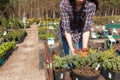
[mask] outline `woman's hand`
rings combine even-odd
[[[71,49],[69,50],[71,50],[71,54],[74,55],[75,55],[75,49],[73,48]]]

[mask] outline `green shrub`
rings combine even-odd
[[[116,56],[116,57],[109,59],[105,60],[102,64],[103,69],[107,70],[120,71],[120,56]]]
[[[4,44],[3,42],[1,46],[0,44],[0,57],[2,57],[11,49],[15,49],[16,47],[16,43],[14,42],[4,42]]]
[[[65,57],[61,57],[56,55],[54,55],[53,60],[53,66],[54,70],[57,70],[62,69],[67,67],[67,63]]]
[[[4,16],[2,20],[2,25],[3,27],[7,27],[8,22],[6,18]]]

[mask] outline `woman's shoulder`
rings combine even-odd
[[[96,7],[95,3],[90,1],[91,0],[87,0],[85,6],[86,8],[90,8],[91,7],[96,8]]]
[[[68,5],[69,4],[69,0],[61,0],[62,1],[59,3],[64,4]]]
[[[70,8],[71,6],[69,0],[61,0],[60,5],[61,7],[65,6],[63,7]]]

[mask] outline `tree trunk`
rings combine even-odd
[[[107,9],[105,12],[105,17],[107,17]]]
[[[30,16],[31,18],[33,13],[32,12],[32,0],[31,0],[30,5]]]
[[[41,15],[43,21],[44,18],[44,10],[42,8]]]
[[[112,16],[114,16],[114,9],[112,9]]]
[[[53,9],[53,20],[55,17],[55,11]]]
[[[19,9],[18,10],[19,14],[19,18],[21,18],[21,7],[19,2]]]
[[[48,10],[46,10],[46,18],[48,18]]]

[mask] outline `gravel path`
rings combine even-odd
[[[40,58],[40,49],[43,49],[43,44],[38,41],[38,29],[37,25],[31,25],[31,28],[27,29],[27,34],[28,34],[23,43],[17,44],[18,48],[16,49],[5,63],[4,65],[0,67],[0,80],[45,80],[45,74],[43,69],[40,69],[40,64],[39,66],[40,61],[39,56]]]

